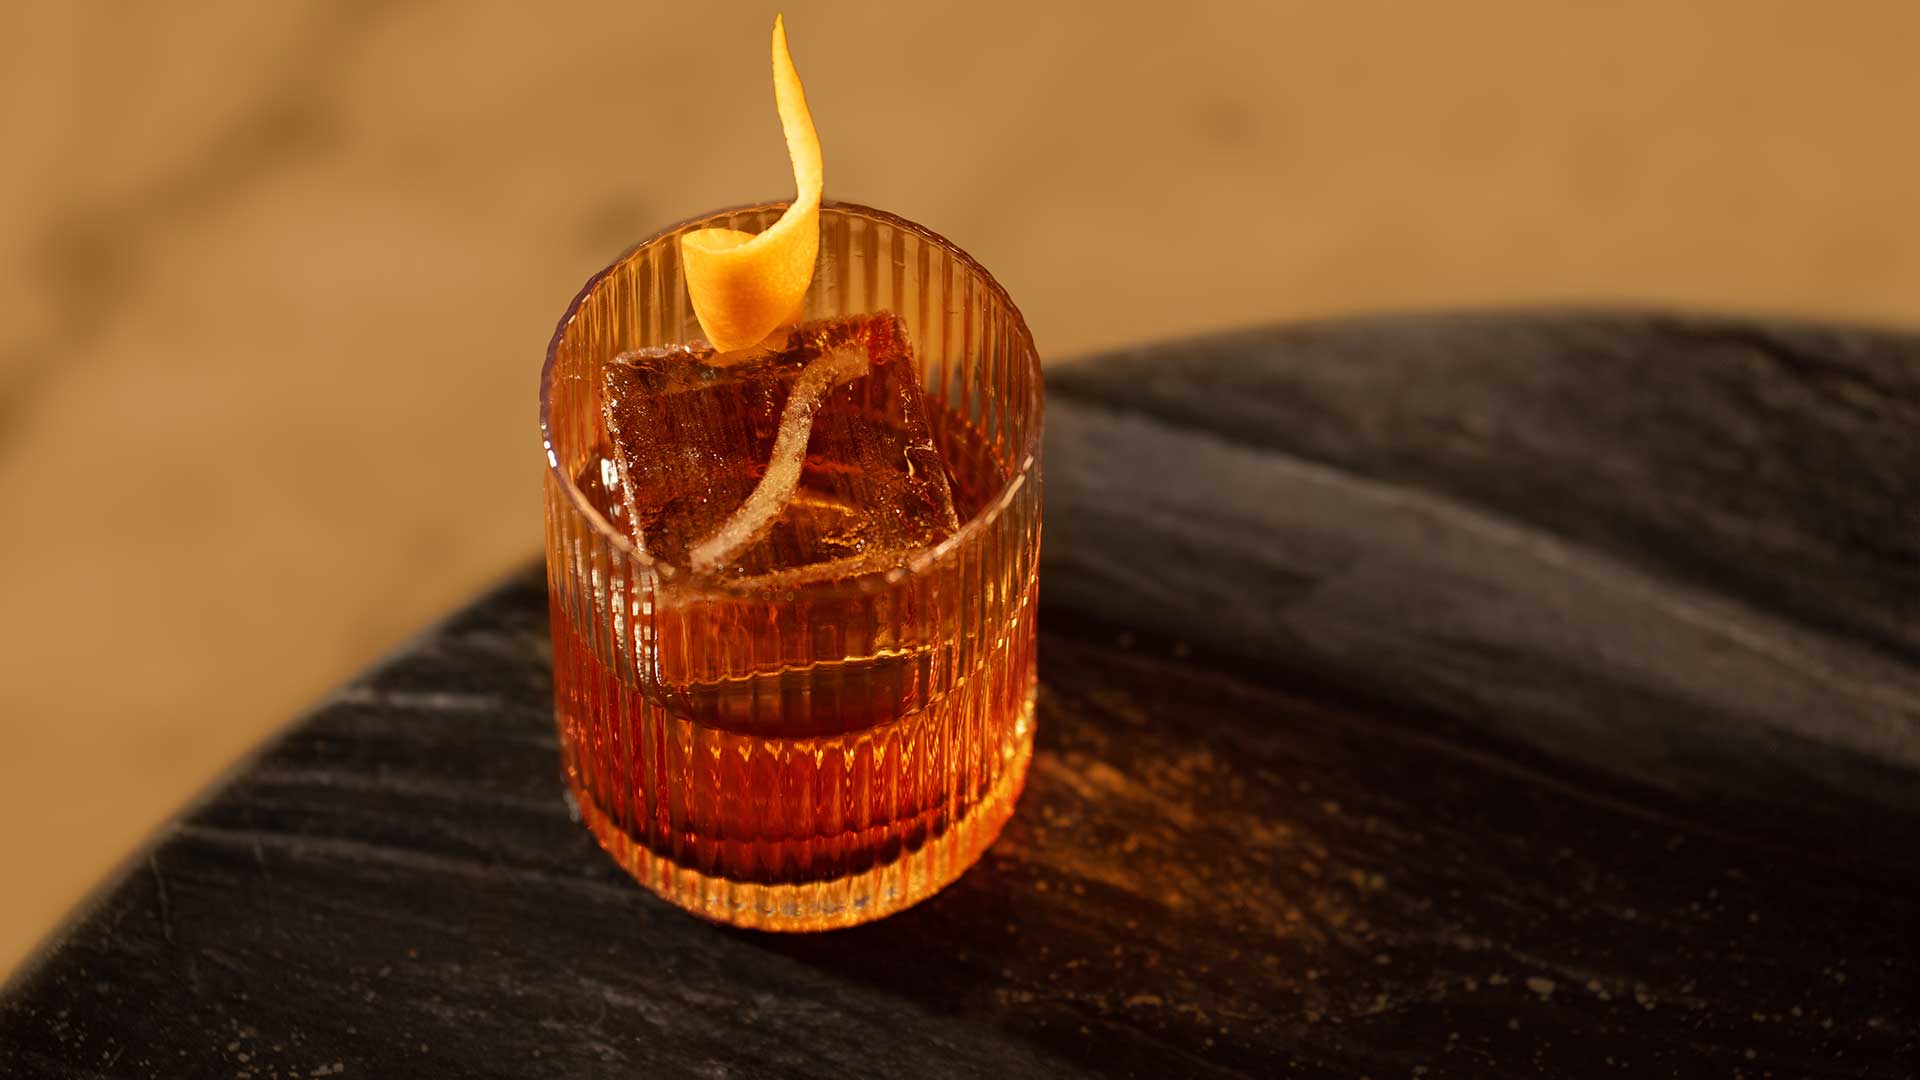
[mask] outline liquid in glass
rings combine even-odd
[[[642,883],[706,918],[772,929],[816,929],[862,922],[919,901],[967,869],[997,834],[1017,799],[1032,748],[1038,529],[1037,414],[1037,362],[1016,314],[965,315],[956,328],[936,309],[902,277],[892,289],[856,288],[852,315],[810,302],[809,319],[746,355],[722,355],[661,325],[650,332],[604,334],[598,359],[569,366],[564,323],[550,367],[569,375],[570,404],[549,375],[549,550],[557,716],[568,783],[582,816],[602,845]],[[597,415],[565,438],[551,416],[557,405],[591,405]],[[877,211],[831,208],[827,221],[848,226]],[[919,331],[885,301],[928,310]]]

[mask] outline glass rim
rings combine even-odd
[[[562,465],[555,450],[551,418],[553,381],[558,351],[579,311],[611,273],[641,250],[697,224],[725,215],[784,210],[791,200],[777,200],[711,210],[669,225],[633,244],[588,279],[565,310],[548,345],[540,379],[539,422],[548,475],[559,485],[572,509],[629,562],[649,575],[673,582],[676,590],[697,595],[732,596],[763,592],[829,595],[872,592],[892,587],[938,563],[991,527],[1031,478],[1040,457],[1044,391],[1038,352],[1023,314],[1004,287],[971,255],[933,230],[898,215],[858,203],[823,199],[822,207],[878,221],[934,245],[976,275],[989,294],[1005,305],[1033,376],[1024,406],[1032,420],[1012,474],[975,514],[939,543],[914,550],[904,561],[883,571],[869,571],[832,583],[799,583],[767,589],[756,585],[756,578],[735,579],[704,577],[656,560],[637,549],[625,533],[594,508]]]

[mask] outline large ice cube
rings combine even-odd
[[[806,323],[790,332],[783,346],[731,363],[701,345],[648,349],[622,356],[605,367],[605,409],[628,525],[641,549],[663,563],[731,576],[831,576],[880,568],[949,536],[958,527],[947,472],[936,446],[904,325],[896,315],[882,313]]]

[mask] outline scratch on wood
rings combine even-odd
[[[159,865],[157,853],[150,853],[147,859],[150,873],[156,885],[158,912],[164,938],[170,945],[175,943],[171,904],[164,876]]]
[[[498,695],[460,692],[385,690],[363,685],[353,685],[342,690],[331,698],[330,704],[367,705],[409,710],[440,711],[468,710],[481,711],[499,708],[502,703]]]

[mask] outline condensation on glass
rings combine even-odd
[[[831,202],[822,211],[820,260],[804,311],[807,320],[885,311],[904,319],[961,524],[959,531],[886,566],[828,580],[716,580],[652,561],[635,549],[597,488],[611,453],[602,411],[603,368],[621,354],[698,339],[679,264],[678,236],[691,229],[716,226],[758,231],[779,217],[780,203],[729,211],[686,223],[643,243],[589,282],[555,333],[542,380],[542,425],[548,458],[545,492],[556,716],[567,782],[593,835],[640,883],[709,919],[774,930],[822,929],[867,921],[916,903],[962,874],[997,836],[1019,794],[1032,750],[1042,394],[1038,356],[1017,307],[979,264],[932,232],[882,211]]]

